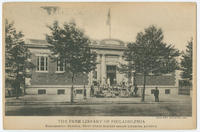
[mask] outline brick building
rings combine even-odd
[[[30,39],[26,41],[26,45],[27,45],[32,54],[31,60],[36,66],[36,68],[30,71],[32,74],[32,79],[26,79],[26,93],[30,95],[59,95],[64,96],[66,101],[70,101],[71,90],[70,88],[72,83],[70,75],[65,72],[65,68],[63,67],[63,63],[59,61],[55,62],[52,61],[49,56],[52,55],[48,49],[48,44],[45,40],[41,40]],[[83,98],[84,94],[84,89],[86,89],[86,94],[89,99],[90,96],[90,88],[94,81],[98,82],[102,85],[105,85],[107,83],[112,86],[116,83],[118,84],[123,81],[128,82],[129,79],[123,74],[117,71],[117,67],[120,63],[124,62],[122,57],[125,47],[125,43],[119,40],[111,39],[106,39],[101,41],[95,41],[90,45],[92,50],[94,50],[97,54],[97,59],[98,65],[97,63],[96,69],[87,75],[80,75],[76,77],[74,84],[74,90],[75,98],[79,98],[79,99]],[[178,72],[157,76],[148,76],[146,80],[147,87],[146,94],[152,94],[153,89],[158,85],[161,94],[169,95],[174,94],[178,94],[178,78],[179,80]],[[139,88],[139,94],[141,94],[141,90],[143,83],[143,79],[142,75],[137,75],[135,81]]]

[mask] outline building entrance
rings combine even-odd
[[[107,82],[111,84],[109,85],[113,85],[116,84],[116,66],[114,65],[107,65]]]

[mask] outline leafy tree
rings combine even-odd
[[[192,52],[193,48],[192,50],[193,43],[193,39],[192,38],[189,42],[188,40],[188,43],[186,47],[187,47],[186,52],[183,52],[181,60],[181,70],[183,71],[181,75],[182,78],[185,79],[192,80],[192,56],[193,50]]]
[[[29,59],[31,55],[28,49],[25,45],[22,32],[17,32],[15,28],[13,23],[9,23],[7,19],[6,18],[5,27],[5,65],[6,79],[5,77],[6,83],[6,87],[10,87],[10,86],[14,88],[16,93],[16,98],[18,98],[19,94],[20,90],[19,92],[21,86],[24,86],[24,95],[25,93],[25,78],[30,78],[31,76],[31,74],[27,72],[27,69],[34,68],[34,66],[30,61],[30,59]]]
[[[158,75],[172,72],[177,69],[178,69],[178,64],[175,58],[179,56],[179,51],[172,46],[171,44],[167,45],[167,44],[163,42],[164,35],[161,29],[154,26],[150,26],[143,31],[145,32],[140,32],[138,33],[136,38],[136,42],[130,43],[129,42],[126,49],[124,52],[124,58],[127,63],[122,65],[121,68],[122,68],[124,72],[129,74],[133,71],[137,74],[142,74],[143,76],[143,84],[142,101],[146,100],[145,99],[145,92],[146,78],[149,74]]]
[[[73,103],[73,91],[74,79],[77,75],[82,74],[86,74],[95,69],[96,65],[96,53],[91,51],[89,44],[91,43],[88,37],[85,36],[83,32],[77,27],[75,23],[64,23],[63,28],[59,26],[57,21],[55,21],[52,26],[48,26],[51,31],[51,35],[46,35],[46,39],[49,44],[50,44],[49,48],[52,52],[52,59],[55,60],[60,59],[64,62],[66,71],[65,72],[71,73],[72,86],[71,89],[71,103]]]

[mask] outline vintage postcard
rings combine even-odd
[[[196,19],[196,3],[169,3],[165,2],[153,3],[139,3],[135,2],[123,3],[114,3],[110,2],[104,3],[30,3],[21,2],[15,3],[3,3],[3,6],[3,77],[3,117],[4,129],[196,129]]]

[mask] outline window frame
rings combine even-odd
[[[65,89],[58,89],[57,91],[57,95],[65,95]],[[60,94],[59,91],[62,91]],[[64,91],[64,92],[63,93],[63,91]]]
[[[61,72],[60,68],[61,70],[61,62],[63,61],[60,61],[59,57],[56,62],[56,73],[64,73],[65,71],[65,62],[63,62],[63,70]]]
[[[38,89],[38,95],[44,95],[46,94],[46,90],[47,89]],[[41,93],[39,94],[39,91],[45,91],[44,93]]]
[[[76,89],[76,94],[83,94],[83,89]],[[77,92],[78,90],[79,92]],[[80,91],[81,91],[82,92],[80,92]]]
[[[156,89],[151,89],[151,94],[154,94],[155,90]]]
[[[36,63],[37,67],[36,68],[36,72],[42,72],[47,73],[49,68],[49,62],[48,55],[36,55]],[[44,63],[43,61],[44,65],[45,66],[43,66],[41,67],[41,58],[44,57]],[[42,67],[45,69],[44,70],[40,70],[43,68]]]
[[[169,89],[165,89],[165,93],[165,94],[169,95],[171,92],[171,90]],[[166,93],[167,90],[169,92]]]

